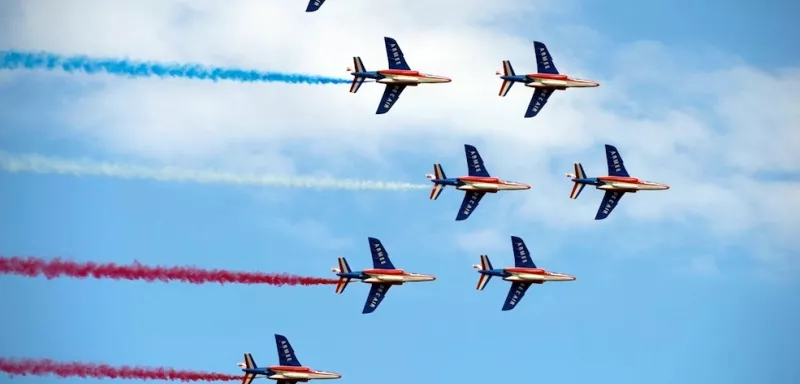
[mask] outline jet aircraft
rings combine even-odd
[[[524,190],[531,189],[530,185],[521,183],[501,180],[495,177],[491,177],[484,165],[482,158],[473,145],[464,144],[468,169],[468,175],[455,178],[447,178],[440,164],[434,164],[434,174],[426,174],[426,176],[434,185],[430,195],[430,200],[436,200],[444,188],[449,185],[466,192],[459,211],[455,220],[460,221],[465,220],[470,216],[486,193],[496,193],[501,190]]]
[[[498,96],[505,97],[515,82],[521,82],[527,87],[531,87],[536,88],[524,116],[526,118],[531,118],[536,116],[544,106],[554,91],[570,88],[599,87],[599,83],[570,77],[564,74],[560,74],[553,62],[550,54],[546,46],[542,42],[534,41],[534,46],[537,62],[537,73],[522,75],[516,75],[511,64],[508,60],[503,61],[503,75],[498,70],[496,74],[501,76],[503,82]]]
[[[595,217],[595,220],[601,220],[606,218],[613,210],[617,205],[622,196],[626,193],[635,193],[640,190],[666,190],[670,188],[668,185],[660,183],[641,180],[635,177],[630,177],[625,167],[621,156],[614,146],[606,144],[605,148],[608,170],[608,176],[602,176],[594,178],[587,178],[581,163],[574,163],[575,174],[567,173],[566,176],[570,178],[574,183],[570,196],[573,199],[577,199],[583,188],[587,185],[593,185],[599,190],[605,190],[605,193]]]
[[[537,267],[531,258],[528,249],[522,239],[512,235],[511,240],[514,254],[515,266],[511,268],[494,269],[487,255],[481,255],[481,265],[473,265],[474,268],[478,269],[480,276],[476,289],[482,291],[490,279],[494,276],[501,277],[503,280],[512,282],[510,289],[502,309],[504,312],[513,309],[522,298],[531,284],[542,284],[547,281],[575,281],[576,277],[560,273],[550,272]]]
[[[251,384],[257,375],[264,375],[269,379],[277,381],[277,384],[295,384],[299,382],[308,382],[309,380],[328,379],[338,379],[342,377],[340,374],[331,372],[318,371],[302,365],[297,358],[293,349],[287,338],[283,335],[275,334],[275,338],[279,360],[279,365],[264,367],[258,367],[250,353],[244,353],[245,362],[237,363],[245,374],[243,378],[242,384]]]
[[[355,72],[352,68],[346,68],[354,77],[350,90],[351,93],[356,93],[366,79],[370,79],[387,85],[375,114],[386,114],[396,102],[404,89],[408,86],[415,86],[425,83],[448,83],[452,80],[446,77],[421,73],[420,71],[411,70],[405,59],[402,51],[394,38],[384,37],[389,69],[374,71],[367,71],[360,57],[354,57]]]
[[[318,10],[324,3],[327,0],[309,0],[309,2],[307,6],[306,12],[314,12]]]
[[[349,265],[344,257],[338,258],[338,267],[331,268],[339,277],[336,293],[341,294],[353,278],[372,285],[362,312],[364,314],[374,312],[384,298],[391,286],[414,282],[423,282],[437,280],[434,276],[408,272],[395,268],[380,240],[370,237],[368,239],[374,268],[361,271],[352,271]]]

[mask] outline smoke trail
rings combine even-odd
[[[285,274],[274,274],[255,272],[241,272],[221,270],[208,270],[192,267],[177,267],[147,266],[134,261],[133,265],[119,265],[112,263],[77,262],[58,259],[46,260],[34,257],[10,257],[0,256],[0,273],[34,277],[42,275],[49,279],[60,277],[71,277],[81,279],[91,277],[98,279],[107,278],[118,280],[142,280],[150,282],[159,281],[165,282],[176,281],[194,284],[216,283],[223,284],[229,283],[242,284],[264,284],[276,286],[291,285],[304,285],[302,286],[336,284],[338,280],[325,278],[307,277]]]
[[[242,380],[240,376],[205,372],[178,370],[160,367],[156,368],[136,367],[123,366],[119,367],[114,367],[104,364],[79,363],[75,362],[57,362],[47,359],[14,359],[0,358],[0,371],[4,372],[11,376],[22,376],[33,375],[37,376],[54,375],[64,378],[69,377],[94,378],[101,379],[107,378],[114,379],[155,380],[164,380],[190,382],[201,381],[225,381]]]
[[[31,70],[38,69],[53,70],[60,69],[69,73],[82,72],[89,74],[105,73],[136,78],[140,77],[179,78],[216,81],[223,80],[242,82],[271,82],[321,84],[343,84],[350,83],[349,79],[344,79],[302,74],[297,74],[230,68],[205,66],[198,64],[186,64],[164,63],[132,61],[127,59],[93,58],[85,56],[69,56],[46,52],[30,52],[7,50],[1,50],[0,55],[0,69],[12,70],[22,68]]]
[[[81,160],[72,160],[34,155],[12,155],[0,151],[0,169],[9,172],[29,172],[45,174],[66,174],[78,176],[102,176],[129,179],[147,179],[163,181],[260,186],[271,187],[327,189],[400,191],[426,189],[429,185],[398,182],[387,182],[368,180],[340,179],[308,177],[280,176],[257,174],[243,174],[213,171],[188,170],[166,167],[157,169],[138,166]]]

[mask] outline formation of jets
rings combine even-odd
[[[369,236],[368,241],[372,259],[372,268],[353,271],[344,257],[338,257],[338,266],[330,269],[339,277],[335,292],[341,295],[353,279],[371,285],[361,314],[372,314],[382,302],[392,286],[415,282],[436,281],[436,276],[409,272],[395,267],[381,241]],[[349,91],[356,94],[365,81],[385,84],[385,88],[375,114],[387,114],[407,87],[422,84],[451,83],[451,78],[428,74],[410,68],[397,41],[389,37],[384,37],[388,69],[368,71],[360,57],[353,57],[354,68],[346,69],[354,77]],[[425,175],[433,185],[429,197],[435,201],[448,185],[465,193],[455,221],[463,221],[470,217],[486,194],[500,191],[529,190],[531,186],[520,182],[506,181],[490,175],[475,145],[464,144],[468,175],[448,179],[440,163],[433,164],[433,174]],[[479,275],[476,289],[482,291],[494,276],[511,283],[501,310],[508,311],[515,308],[532,285],[553,282],[576,281],[576,276],[549,271],[536,265],[525,243],[520,237],[511,236],[514,267],[494,268],[488,256],[480,254],[480,264],[473,265]],[[533,41],[538,72],[517,76],[509,60],[503,61],[503,70],[495,72],[503,80],[498,96],[505,97],[516,82],[535,89],[523,117],[530,118],[537,116],[554,92],[574,88],[599,87],[599,82],[575,78],[559,72],[546,45],[539,41]],[[647,190],[668,190],[669,185],[643,180],[630,176],[616,147],[605,144],[608,176],[587,177],[581,163],[574,163],[574,174],[566,174],[574,184],[569,198],[576,199],[587,184],[606,191],[594,220],[605,220],[617,205],[623,194]],[[249,353],[244,354],[245,361],[238,364],[244,373],[242,384],[251,384],[256,377],[261,375],[280,384],[293,384],[321,379],[340,379],[342,374],[317,370],[301,365],[287,338],[276,333],[275,338],[280,364],[259,368]],[[309,0],[306,12],[316,12],[326,0]]]
[[[366,81],[387,84],[375,114],[386,114],[395,104],[406,87],[422,84],[451,83],[451,79],[444,76],[427,74],[410,68],[399,45],[395,39],[388,37],[384,37],[386,51],[389,69],[374,71],[368,71],[364,65],[362,59],[357,56],[353,58],[354,68],[346,68],[353,77],[350,89],[350,93],[357,93],[363,83]],[[559,73],[545,44],[538,41],[534,41],[537,65],[537,73],[521,75],[516,75],[509,60],[503,61],[503,72],[496,72],[503,81],[499,94],[502,98],[506,96],[514,83],[523,83],[525,87],[530,87],[535,89],[525,114],[525,118],[535,117],[548,101],[553,92],[574,88],[598,87],[600,83],[592,81],[575,78]]]

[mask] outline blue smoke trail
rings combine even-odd
[[[320,76],[217,67],[210,67],[197,64],[175,64],[133,61],[125,59],[92,58],[85,56],[68,56],[45,52],[30,52],[6,50],[0,50],[0,69],[11,70],[23,68],[31,70],[38,69],[53,70],[60,69],[69,73],[82,72],[89,74],[104,73],[132,77],[167,77],[216,81],[223,80],[242,82],[272,82],[318,84],[348,84],[351,80]]]

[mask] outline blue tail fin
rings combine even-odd
[[[277,347],[279,359],[279,364],[282,366],[302,366],[302,365],[297,358],[293,349],[287,338],[283,335],[275,334],[276,345]]]
[[[575,163],[574,166],[575,174],[568,174],[566,175],[574,180],[577,179],[585,179],[586,175],[581,163]],[[574,182],[574,184],[570,196],[571,199],[577,199],[580,194],[586,185],[586,184],[578,182]]]
[[[356,93],[364,82],[366,78],[356,75],[355,76],[351,85],[350,92],[352,93]],[[365,67],[360,57],[353,57],[354,65],[354,72],[359,73],[367,72],[366,71]]]
[[[434,167],[434,174],[428,174],[427,177],[432,180],[442,180],[447,178],[440,164],[436,163],[433,167]],[[444,184],[434,183],[430,196],[430,200],[436,200],[443,190],[445,186]]]
[[[502,82],[501,88],[499,92],[499,96],[505,97],[510,90],[514,83],[514,81],[503,79],[503,84]],[[506,60],[503,63],[503,76],[515,76],[515,73],[511,65],[510,61]]]
[[[487,255],[481,255],[481,265],[474,265],[474,267],[480,271],[478,272],[492,270],[493,268],[491,263]],[[490,280],[492,276],[487,274],[481,273],[476,288],[478,290],[483,290]]]
[[[333,271],[337,273],[350,273],[351,269],[349,265],[344,257],[338,257],[338,268],[333,268]],[[336,291],[337,294],[341,294],[352,279],[349,277],[340,277],[337,284]]]

